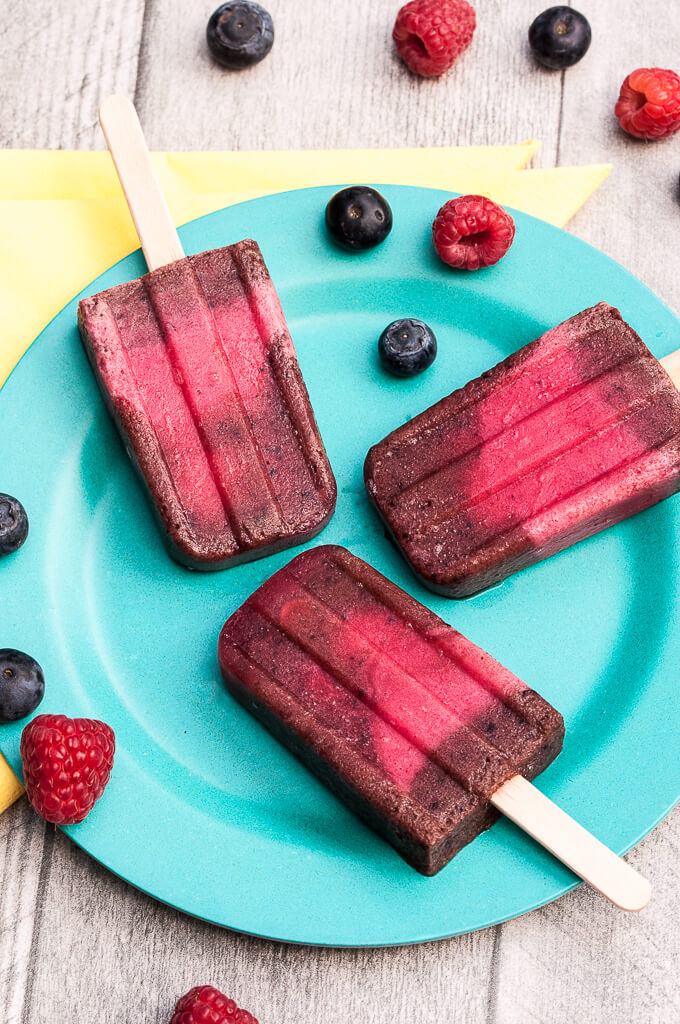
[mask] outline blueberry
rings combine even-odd
[[[270,14],[258,4],[247,0],[233,0],[219,6],[210,17],[207,28],[207,38],[208,46],[212,54],[219,63],[228,68],[237,70],[249,67],[261,61],[271,50],[274,40],[274,26]]]
[[[386,369],[398,376],[412,376],[421,372],[431,365],[437,355],[437,343],[433,331],[423,321],[416,319],[399,319],[389,324],[380,336],[378,344],[379,356]]]
[[[565,69],[577,63],[586,54],[591,42],[591,28],[587,19],[577,11],[565,6],[555,6],[546,10],[535,19],[529,30],[529,44],[534,55],[539,62],[552,69]]]
[[[0,493],[0,555],[12,553],[22,546],[28,536],[28,520],[26,512],[22,504],[15,498],[7,494]]]
[[[336,193],[327,204],[325,217],[328,230],[337,244],[346,249],[355,251],[371,248],[382,242],[392,230],[392,214],[390,206],[382,195],[372,187],[356,185],[348,187]]]
[[[45,685],[43,672],[39,664],[29,655],[14,649],[0,649],[0,722],[7,723],[21,719],[32,713],[43,699]]]

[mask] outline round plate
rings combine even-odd
[[[192,574],[169,559],[136,478],[100,396],[77,336],[75,298],[40,335],[0,394],[3,440],[1,489],[20,496],[29,511],[32,532],[24,548],[1,562],[2,644],[26,650],[44,667],[48,690],[40,710],[103,718],[117,735],[116,765],[106,794],[83,824],[65,830],[89,853],[129,882],[179,909],[236,929],[278,939],[330,945],[378,945],[428,940],[484,927],[545,904],[577,884],[571,873],[506,820],[478,838],[433,879],[419,876],[342,805],[227,694],[219,678],[215,646],[221,624],[262,581],[292,557],[294,550],[214,574]],[[332,189],[312,189],[260,199],[204,217],[180,230],[187,253],[257,237],[281,297],[338,485],[338,511],[317,542],[345,544],[498,658],[563,712],[567,727],[564,751],[538,781],[539,786],[619,853],[633,845],[666,814],[680,794],[680,760],[663,754],[678,749],[677,666],[680,654],[680,541],[676,497],[515,576],[496,588],[461,603],[437,597],[420,587],[387,539],[363,489],[362,466],[367,448],[392,429],[558,322],[601,299],[616,305],[659,357],[680,344],[679,322],[653,294],[618,265],[568,234],[519,213],[515,246],[498,266],[473,274],[456,273],[439,262],[430,244],[430,223],[447,195],[433,190],[381,186],[394,210],[394,230],[382,247],[352,255],[334,248],[325,235],[323,212]],[[377,360],[377,337],[388,322],[404,315],[423,318],[435,329],[440,351],[432,368],[411,381],[386,376]],[[94,281],[85,295],[133,278],[146,270],[137,252]],[[0,727],[0,747],[16,770],[22,723]]]

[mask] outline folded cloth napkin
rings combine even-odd
[[[176,224],[250,198],[296,188],[364,182],[419,185],[453,192],[481,194],[562,227],[612,170],[609,165],[524,170],[540,144],[532,141],[510,146],[452,147],[355,151],[156,153],[152,157]],[[138,240],[109,156],[104,152],[86,152],[9,150],[0,152],[0,267],[0,309],[0,387],[38,333],[72,297],[112,264],[138,247]],[[0,753],[0,813],[22,794],[23,789]]]

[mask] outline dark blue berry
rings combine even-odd
[[[381,360],[387,370],[396,375],[405,377],[420,373],[431,365],[437,355],[437,344],[435,336],[430,327],[419,319],[399,319],[389,324],[382,333],[379,339],[378,348]]]
[[[43,699],[45,683],[41,667],[33,658],[22,652],[12,649],[0,649],[0,722],[7,723],[21,719],[32,713]]]
[[[382,242],[392,230],[392,214],[391,209],[385,198],[376,190],[367,186],[351,186],[336,193],[327,204],[325,217],[328,230],[337,244],[346,249],[355,251],[371,248]]]
[[[591,28],[587,19],[577,11],[565,6],[555,6],[546,10],[535,19],[529,30],[529,44],[534,55],[539,62],[552,69],[565,69],[577,63],[586,54],[591,42]]]
[[[27,538],[29,525],[25,509],[17,499],[7,494],[0,493],[0,555],[9,554],[20,548]]]
[[[271,50],[274,40],[274,26],[270,14],[258,4],[247,0],[234,0],[218,7],[209,19],[207,30],[207,38],[208,46],[212,54],[219,63],[228,68],[237,70],[249,67],[261,61]]]

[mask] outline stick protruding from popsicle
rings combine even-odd
[[[510,779],[492,795],[491,802],[504,814],[551,852],[580,877],[621,909],[629,911],[640,911],[648,904],[651,897],[651,885],[635,869],[596,838],[547,797],[529,781],[518,775]]]
[[[666,371],[676,387],[680,390],[680,348],[659,360],[660,364]]]
[[[131,213],[149,270],[153,270],[184,257],[183,249],[158,180],[134,105],[127,97],[113,94],[103,101],[99,109],[99,120]]]

